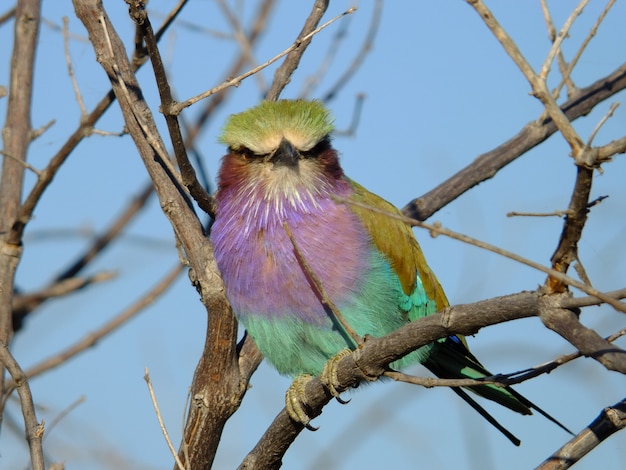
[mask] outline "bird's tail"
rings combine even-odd
[[[434,343],[428,359],[424,364],[428,369],[440,378],[455,379],[462,379],[467,378],[478,379],[492,376],[468,349],[463,338],[452,336]],[[502,387],[491,384],[484,384],[465,388],[483,397],[496,402],[512,410],[525,415],[531,415],[533,409],[572,435],[573,433],[553,417],[521,395],[510,387]],[[453,391],[462,398],[473,408],[490,423],[504,434],[514,445],[520,445],[520,440],[511,433],[499,423],[463,389],[453,386]]]

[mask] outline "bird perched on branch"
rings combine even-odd
[[[398,218],[388,217],[385,213],[400,215],[398,209],[347,177],[340,166],[337,152],[331,145],[332,119],[321,101],[283,100],[275,102],[266,101],[253,108],[229,118],[219,139],[229,147],[218,174],[217,211],[210,237],[232,308],[267,360],[282,374],[295,377],[305,374],[319,375],[327,361],[342,351],[357,347],[355,336],[384,336],[409,322],[448,307],[448,301],[437,279],[429,267],[410,227]],[[422,347],[390,365],[399,369],[417,361],[442,378],[482,378],[491,375],[469,351],[463,336],[451,336]],[[556,420],[510,388],[484,384],[473,386],[468,389],[521,414],[530,414],[535,409],[562,427]],[[453,388],[455,392],[518,446],[519,440],[499,424],[462,388]]]

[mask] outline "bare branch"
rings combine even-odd
[[[214,216],[215,210],[215,202],[198,181],[195,171],[188,158],[177,116],[166,112],[172,107],[174,103],[167,77],[148,15],[143,2],[137,2],[133,0],[126,0],[130,7],[130,14],[143,36],[153,68],[161,100],[161,109],[166,110],[164,114],[171,141],[184,184],[198,204],[209,215]]]
[[[95,283],[107,281],[115,277],[115,273],[106,271],[85,277],[75,277],[62,279],[38,291],[26,294],[15,295],[13,302],[13,321],[15,322],[17,316],[21,319],[48,299],[61,297],[85,288]]]
[[[80,124],[49,162],[47,167],[41,171],[38,179],[19,209],[19,214],[9,239],[15,244],[20,242],[26,225],[30,220],[35,209],[41,197],[52,181],[56,173],[72,152],[84,138],[92,134],[96,123],[116,98],[114,92],[110,89],[87,117],[81,120]],[[173,10],[164,24],[156,34],[157,40],[161,37],[163,32],[171,23],[187,0],[181,0]],[[145,61],[133,57],[133,70],[137,70]]]
[[[209,100],[206,105],[202,110],[193,126],[187,130],[187,135],[186,142],[187,147],[193,147],[193,143],[203,127],[207,124],[208,119],[219,106],[223,104],[229,92],[232,88],[225,88],[213,96],[213,99]],[[265,0],[260,3],[252,26],[247,36],[247,40],[251,48],[256,43],[265,27],[268,18],[276,4],[276,0]],[[229,67],[225,75],[225,81],[238,74],[247,62],[245,53],[243,50],[231,67]]]
[[[31,108],[34,65],[40,22],[41,0],[24,0],[17,2],[15,13],[13,49],[11,63],[8,103],[5,124],[2,130],[3,152],[13,158],[3,158],[0,178],[0,342],[7,346],[12,338],[12,298],[14,291],[15,273],[22,254],[21,237],[16,238],[12,236],[13,230],[19,219],[19,208],[21,200],[26,166],[20,162],[25,162],[31,139]],[[4,368],[0,366],[0,389],[3,388],[5,375]]]
[[[0,15],[0,25],[8,21],[15,16],[17,8],[16,7],[12,7],[4,13]]]
[[[68,17],[64,16],[63,19],[63,32],[64,44],[65,56],[68,73],[72,83],[75,94],[76,99],[81,111],[81,119],[84,119],[88,114],[75,76],[72,65],[69,48],[69,21]]]
[[[369,28],[366,36],[357,54],[349,65],[336,81],[322,97],[322,101],[327,102],[334,98],[348,82],[350,78],[356,74],[367,56],[372,49],[374,41],[376,37],[382,16],[382,10],[383,4],[382,0],[376,0],[372,14]]]
[[[151,400],[162,432],[166,441],[168,447],[171,453],[174,458],[179,470],[187,470],[179,458],[170,438],[163,420],[152,384],[150,377],[148,367],[145,368],[144,379],[147,384]]]
[[[563,78],[559,87],[553,91],[553,96],[556,100],[559,97],[561,88],[565,83],[568,88],[568,97],[576,87],[572,80],[570,75],[571,69],[568,71],[568,65],[565,60],[562,48],[559,48],[557,59],[560,71]],[[546,0],[540,0],[542,10],[548,31],[549,40],[554,43],[557,37],[557,32],[551,17]]]
[[[529,123],[516,135],[498,147],[477,157],[472,163],[429,192],[407,204],[402,211],[407,215],[418,220],[425,220],[437,211],[476,185],[494,176],[501,169],[534,147],[543,142],[558,130],[552,119],[548,118],[540,122],[534,121]],[[611,96],[626,88],[626,63],[617,68],[614,72],[585,88],[577,90],[567,102],[561,105],[561,109],[568,119],[572,121],[587,114],[599,103]],[[623,149],[623,138],[610,149],[618,148]],[[607,149],[605,155],[611,152]]]
[[[26,438],[28,442],[30,453],[31,463],[33,470],[45,470],[42,445],[42,439],[44,431],[44,423],[38,423],[34,407],[32,396],[27,377],[17,362],[13,357],[4,342],[0,341],[0,360],[11,375],[20,398],[22,413],[24,418]]]
[[[455,334],[472,335],[485,326],[515,319],[538,315],[541,295],[536,292],[525,292],[492,299],[471,304],[452,306],[441,312],[414,321],[388,335],[381,338],[366,337],[362,347],[337,362],[337,375],[338,383],[334,386],[339,393],[369,378],[381,376],[386,370],[387,365],[419,347],[441,338]],[[246,457],[239,468],[244,469],[264,469],[277,468],[284,454],[293,441],[303,429],[303,425],[292,421],[284,408],[270,426],[254,448]],[[305,389],[306,402],[310,418],[317,417],[325,406],[333,397],[318,377],[307,383]]]
[[[584,147],[583,142],[574,129],[570,121],[556,102],[547,87],[546,79],[549,72],[552,61],[564,38],[567,34],[574,20],[581,12],[588,0],[583,0],[574,10],[559,33],[551,48],[542,67],[540,74],[536,74],[513,40],[498,22],[493,14],[481,0],[465,0],[474,8],[514,62],[522,72],[532,87],[533,93],[542,103],[551,118],[572,149],[572,155],[576,160]]]
[[[626,427],[626,398],[612,406],[604,409],[597,418],[578,434],[536,468],[538,470],[561,470],[570,468],[614,433],[623,429]]]
[[[626,351],[612,344],[591,329],[587,328],[579,322],[578,316],[571,310],[562,308],[557,297],[548,295],[543,297],[540,302],[540,318],[546,326],[560,335],[577,348],[583,355],[595,359],[608,369],[626,374]]]
[[[533,261],[511,252],[482,241],[448,229],[443,227],[439,223],[429,224],[393,213],[365,204],[345,198],[339,197],[333,197],[339,202],[360,207],[393,218],[403,221],[410,225],[426,229],[433,235],[443,235],[462,242],[482,248],[531,267],[547,274],[561,283],[574,287],[590,295],[600,298],[605,302],[609,304],[619,311],[626,313],[626,304],[619,301],[612,297],[606,295],[594,288],[578,281],[566,275],[559,270],[548,268],[539,263]]]
[[[118,315],[96,330],[87,334],[84,338],[55,355],[46,359],[30,368],[25,372],[26,376],[30,379],[61,365],[69,359],[74,357],[96,344],[103,338],[124,324],[151,304],[169,288],[182,271],[183,267],[178,263],[174,268],[167,273],[164,278],[155,285],[147,292],[131,305]],[[7,382],[5,387],[8,391],[15,387],[15,382]]]
[[[299,35],[294,44],[290,49],[285,60],[275,72],[272,84],[266,95],[266,99],[272,101],[277,100],[284,88],[289,82],[293,73],[298,66],[302,56],[310,43],[314,32],[321,19],[324,15],[329,5],[329,0],[315,0],[312,11],[307,18],[303,27]],[[352,8],[340,16],[353,12],[357,8]]]
[[[180,103],[173,103],[169,109],[164,109],[164,112],[174,115],[178,114],[185,108],[201,100],[221,91],[226,88],[238,85],[243,80],[251,76],[282,58],[290,53],[299,51],[303,44],[308,44],[313,36],[321,31],[337,20],[346,15],[354,12],[357,9],[353,7],[347,10],[343,13],[335,17],[319,27],[315,29],[301,39],[296,40],[296,42],[279,54],[266,62],[236,77],[226,81],[222,84],[185,101]],[[265,99],[271,100],[271,88]],[[300,55],[294,55],[290,57],[295,57],[299,59]],[[281,86],[285,87],[286,83]],[[288,57],[285,62],[290,59]]]
[[[571,96],[574,86],[571,80],[571,74],[574,68],[578,63],[581,56],[591,40],[596,34],[599,27],[602,22],[615,2],[615,0],[609,0],[607,4],[594,25],[581,45],[569,65],[566,71],[564,72],[561,81],[555,90],[553,96],[557,98],[564,84],[568,84],[569,89],[568,96]]]
[[[552,267],[555,270],[562,273],[566,273],[571,263],[578,259],[578,242],[582,235],[582,231],[586,222],[589,209],[589,200],[594,170],[586,167],[578,166],[576,181],[568,209],[568,214],[565,218],[562,231],[558,245],[551,259]],[[548,292],[562,292],[566,290],[566,284],[562,281],[550,275],[545,284]]]

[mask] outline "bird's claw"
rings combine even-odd
[[[343,358],[352,354],[352,350],[345,349],[329,359],[324,365],[320,378],[321,382],[326,386],[333,397],[341,404],[346,404],[350,402],[350,400],[343,400],[340,396],[341,392],[337,390],[339,379],[338,381],[337,370],[338,364]]]
[[[286,391],[285,404],[286,410],[291,419],[296,422],[301,423],[307,429],[311,431],[316,431],[319,429],[310,424],[311,419],[308,415],[305,409],[305,392],[306,384],[314,378],[310,375],[304,374],[297,377]]]

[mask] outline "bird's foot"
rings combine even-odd
[[[347,404],[351,400],[343,400],[340,396],[341,392],[337,389],[339,381],[337,374],[337,370],[338,364],[343,358],[352,354],[351,350],[345,349],[329,359],[324,365],[320,378],[321,382],[326,386],[333,397],[341,404]]]
[[[307,383],[313,379],[313,376],[308,374],[304,374],[299,376],[295,379],[287,390],[285,399],[286,405],[285,405],[287,413],[293,421],[303,424],[309,431],[315,431],[318,429],[310,424],[311,419],[308,415],[305,409],[306,403],[305,389]]]

